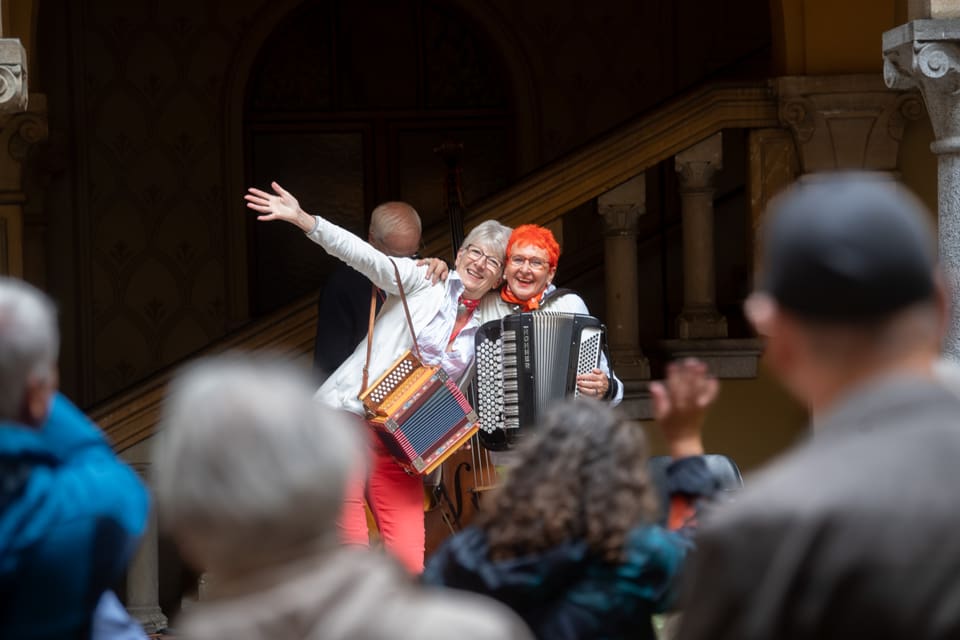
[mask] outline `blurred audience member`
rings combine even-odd
[[[54,306],[44,294],[22,281],[4,277],[0,279],[0,500],[0,637],[20,640],[76,638],[88,638],[101,627],[94,625],[94,613],[99,601],[116,602],[112,594],[104,595],[121,577],[147,522],[148,495],[136,473],[116,457],[102,433],[65,397],[57,393],[59,337]],[[128,628],[130,619],[121,608],[114,611],[115,617],[125,618]]]
[[[935,267],[936,250],[928,214],[917,201],[894,183],[866,174],[818,175],[792,188],[771,205],[763,239],[763,271],[745,309],[767,344],[766,362],[791,391],[812,409],[813,437],[753,476],[734,502],[713,512],[698,534],[680,636],[683,640],[794,640],[842,638],[960,638],[960,510],[950,487],[960,485],[960,401],[935,379],[934,370],[946,324],[947,300]]]
[[[425,591],[392,559],[368,551],[340,546],[335,523],[342,507],[347,475],[360,454],[359,432],[351,418],[314,401],[310,383],[283,366],[231,355],[197,363],[174,379],[164,408],[161,439],[154,453],[154,467],[161,522],[171,530],[186,560],[210,575],[204,599],[188,611],[178,626],[178,635],[186,639],[276,640],[293,639],[386,639],[408,634],[420,638],[527,639],[530,633],[510,611],[482,598]]]
[[[647,448],[641,426],[624,419],[614,408],[595,400],[583,399],[563,401],[548,416],[538,430],[518,451],[518,460],[486,511],[481,513],[476,524],[451,538],[427,563],[424,581],[490,595],[511,607],[522,616],[540,639],[551,640],[602,638],[654,638],[650,615],[665,610],[673,601],[675,579],[689,548],[689,527],[674,533],[655,523],[657,519],[656,491],[647,475]],[[717,487],[702,458],[702,414],[716,393],[716,382],[708,382],[705,370],[698,362],[675,365],[673,374],[689,374],[684,384],[660,386],[657,392],[661,415],[676,417],[662,424],[671,455],[677,457],[666,470],[670,494],[692,498],[712,495]],[[692,392],[679,399],[671,394],[681,388]]]

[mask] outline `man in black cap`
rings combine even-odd
[[[763,244],[763,272],[746,305],[747,314],[767,343],[766,364],[813,413],[812,437],[752,477],[734,503],[717,507],[701,528],[688,578],[680,640],[776,640],[845,638],[960,638],[960,500],[954,490],[960,485],[960,401],[935,380],[933,370],[946,324],[948,302],[936,268],[933,236],[923,207],[900,187],[867,174],[839,174],[813,178],[795,187],[772,204]]]

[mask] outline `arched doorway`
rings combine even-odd
[[[442,205],[443,164],[432,150],[447,138],[464,143],[464,197],[468,205],[506,185],[514,176],[514,101],[502,60],[488,40],[461,14],[447,4],[430,0],[309,0],[292,12],[264,43],[252,67],[245,103],[244,132],[247,183],[264,187],[274,179],[299,196],[305,210],[323,215],[363,236],[369,211],[379,202],[396,198],[411,202],[420,212],[425,228],[446,223]],[[287,225],[257,223],[250,218],[248,233],[251,316],[263,315],[317,288],[335,264],[333,260]]]

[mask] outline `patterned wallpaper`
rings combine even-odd
[[[63,363],[84,373],[82,402],[92,404],[179,360],[227,332],[228,280],[248,277],[229,270],[225,237],[228,226],[247,222],[227,219],[242,194],[224,193],[231,161],[224,147],[225,83],[238,52],[252,45],[248,36],[262,14],[283,3],[269,0],[78,0],[66,3],[69,46],[72,90],[71,105],[51,105],[51,109],[69,109],[77,146],[69,169],[76,189],[70,203],[77,259],[64,269],[75,271],[76,291],[64,298],[76,300],[79,344],[75,362]],[[767,42],[766,0],[725,0],[721,2],[612,0],[601,4],[569,0],[485,0],[475,3],[462,0],[503,28],[520,50],[503,53],[506,61],[527,67],[540,125],[538,157],[545,161],[571,149]],[[718,37],[716,24],[736,37]]]
[[[253,7],[213,0],[152,2],[141,0],[120,3],[101,0],[76,3],[73,27],[78,33],[81,56],[74,60],[79,78],[78,104],[86,130],[86,143],[78,150],[79,174],[85,177],[79,210],[86,218],[79,241],[89,243],[89,263],[81,265],[81,278],[89,277],[89,297],[82,316],[92,340],[86,351],[92,358],[92,399],[102,399],[225,334],[224,229],[222,94],[224,74]]]

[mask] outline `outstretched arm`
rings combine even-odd
[[[341,260],[363,274],[378,287],[392,294],[398,294],[398,289],[393,264],[397,264],[404,289],[409,294],[419,286],[426,286],[430,283],[424,279],[424,270],[410,260],[400,259],[393,260],[354,234],[318,216],[312,216],[304,211],[295,197],[273,181],[270,185],[276,194],[271,194],[256,188],[250,188],[245,198],[247,207],[259,213],[258,220],[265,221],[283,220],[300,228],[310,239],[319,244],[331,255]]]

